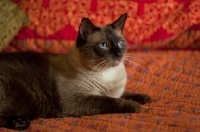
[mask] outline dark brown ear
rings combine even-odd
[[[87,18],[83,18],[81,21],[81,23],[79,29],[79,33],[83,39],[86,39],[88,35],[89,35],[94,32],[94,31],[97,27]]]
[[[117,29],[122,31],[127,17],[127,13],[124,13],[126,14],[121,15],[116,21],[111,24],[113,28],[114,27],[116,29]]]

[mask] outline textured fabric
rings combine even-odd
[[[13,3],[9,0],[0,0],[0,52],[6,45],[10,44],[9,43],[14,37],[22,27],[23,26],[28,23],[28,15],[27,15],[18,8],[16,4]]]
[[[200,49],[199,43],[200,35],[200,0],[112,0],[61,0],[14,0],[20,8],[28,13],[32,19],[29,25],[23,29],[13,41],[11,46],[6,49],[8,51],[23,50],[46,51],[56,52],[58,53],[67,51],[74,43],[76,38],[78,29],[82,17],[88,17],[97,25],[107,24],[112,22],[124,13],[128,12],[128,18],[125,25],[124,34],[128,41],[130,49],[153,48],[156,49],[165,48]]]
[[[142,64],[143,68],[137,66],[130,63],[126,65],[128,76],[127,89],[134,92],[145,93],[153,97],[153,103],[142,106],[141,112],[133,114],[128,113],[120,114],[110,114],[90,116],[79,118],[38,119],[33,121],[29,129],[22,132],[94,132],[98,131],[111,132],[131,132],[135,131],[146,132],[200,132],[200,59],[200,51],[180,51],[148,51],[128,52],[129,56],[132,55],[132,61]],[[0,128],[0,132],[11,132],[13,131],[4,128]],[[143,60],[136,59],[135,56]]]

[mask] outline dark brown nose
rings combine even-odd
[[[122,58],[122,53],[116,53],[116,56],[120,58],[121,56]]]

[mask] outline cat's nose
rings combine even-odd
[[[122,53],[116,53],[117,58],[118,57],[122,57]]]

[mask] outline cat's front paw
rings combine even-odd
[[[139,104],[137,102],[133,101],[127,101],[127,99],[123,106],[122,111],[124,113],[135,113],[139,112],[141,108]]]
[[[138,102],[140,104],[144,104],[153,102],[152,101],[152,100],[150,96],[146,94],[136,94],[132,96],[132,100]]]
[[[14,118],[16,119],[12,119],[12,128],[16,130],[23,130],[28,128],[30,124],[30,120],[23,118]]]

